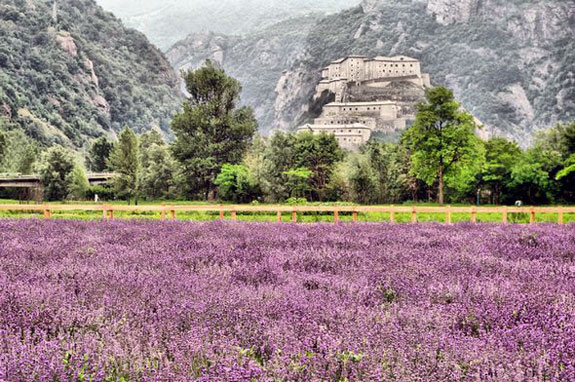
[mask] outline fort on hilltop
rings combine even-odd
[[[430,87],[430,75],[421,72],[421,66],[418,60],[404,56],[370,58],[363,56],[350,56],[334,61],[322,70],[322,79],[317,86],[314,98],[317,100],[329,94],[334,101],[323,106],[320,116],[312,123],[301,126],[297,131],[326,132],[334,134],[342,147],[353,150],[369,140],[373,132],[388,133],[404,129],[415,120],[416,104],[424,99],[426,89]]]

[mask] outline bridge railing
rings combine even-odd
[[[453,214],[468,214],[470,223],[477,223],[479,214],[498,214],[501,222],[505,224],[509,222],[510,214],[527,214],[531,224],[537,223],[537,215],[548,214],[556,214],[556,224],[564,224],[565,214],[575,214],[575,207],[565,207],[561,206],[553,207],[458,207],[449,206],[439,207],[413,206],[281,206],[267,205],[263,206],[243,205],[144,205],[135,206],[102,204],[96,205],[54,205],[50,204],[36,205],[13,205],[0,205],[0,211],[24,212],[33,211],[43,213],[44,219],[51,219],[52,212],[69,211],[85,211],[100,212],[103,219],[114,219],[114,212],[125,212],[140,213],[151,212],[160,213],[161,219],[176,219],[179,212],[207,212],[218,213],[221,220],[228,218],[232,220],[238,220],[238,213],[248,213],[252,212],[275,214],[278,222],[282,222],[282,216],[287,213],[291,215],[291,222],[298,222],[298,214],[313,213],[326,213],[332,216],[332,222],[340,223],[340,214],[351,215],[351,222],[358,222],[358,214],[375,213],[388,213],[390,223],[396,223],[398,214],[409,214],[411,223],[418,223],[420,214],[439,214],[444,216],[444,222],[450,224],[454,222]]]

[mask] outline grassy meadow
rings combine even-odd
[[[99,220],[103,217],[101,211],[51,211],[51,218],[63,220]],[[177,211],[176,220],[183,221],[205,222],[219,220],[220,216],[218,211]],[[114,211],[114,219],[129,219],[162,220],[162,214],[158,211]],[[275,212],[247,212],[237,211],[237,221],[254,222],[277,222],[277,216]],[[298,223],[333,223],[334,219],[332,212],[297,212]],[[384,212],[358,212],[357,221],[362,222],[382,223],[390,221],[390,213]],[[24,211],[0,210],[0,218],[43,218],[43,211]],[[417,213],[418,222],[427,223],[446,223],[446,217],[445,213]],[[176,201],[159,201],[139,201],[140,206],[149,205],[206,205],[206,202]],[[477,223],[498,223],[502,221],[502,214],[494,213],[477,213]],[[508,223],[527,224],[531,220],[528,213],[508,213]],[[556,223],[558,219],[557,213],[537,213],[536,218],[536,223]],[[452,223],[459,223],[471,222],[471,213],[452,213]],[[411,223],[411,213],[395,213],[395,223]],[[45,204],[52,205],[72,204],[83,205],[95,205],[94,201],[84,201],[80,202],[54,202]],[[339,221],[352,223],[352,212],[339,212]],[[311,203],[306,206],[349,206],[349,203]],[[565,213],[564,218],[564,223],[575,223],[575,214]],[[401,206],[424,206],[429,207],[438,205],[433,203],[407,203]],[[292,222],[292,214],[288,212],[282,212],[282,222]],[[18,204],[18,200],[0,199],[0,204]],[[104,202],[108,205],[128,205],[125,201]],[[471,205],[459,204],[453,204],[452,207],[471,207]],[[226,211],[225,220],[231,220],[231,213]]]

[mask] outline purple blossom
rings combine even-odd
[[[95,222],[0,220],[0,381],[118,381],[122,380],[163,381],[575,381],[575,226],[417,225],[358,224],[354,225],[318,225],[112,221]]]

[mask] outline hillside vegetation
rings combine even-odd
[[[89,139],[105,134],[113,134],[127,124],[140,131],[156,127],[168,133],[171,116],[178,110],[179,98],[177,75],[160,51],[148,42],[145,36],[139,32],[125,28],[119,20],[101,8],[92,0],[61,0],[57,1],[21,0],[4,0],[0,6],[0,116],[6,129],[21,129],[30,137],[44,145],[56,143],[71,147],[82,147]]]

